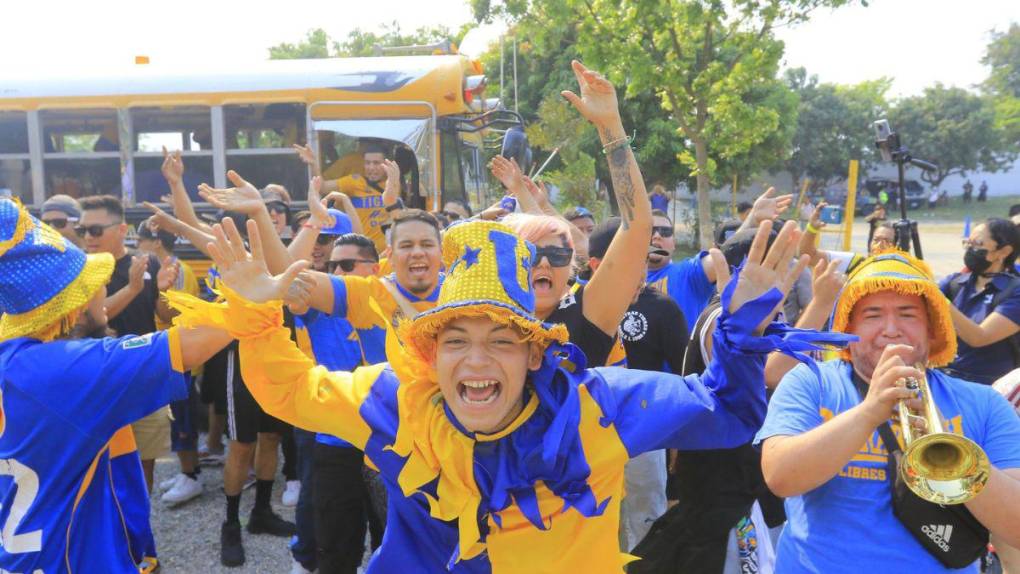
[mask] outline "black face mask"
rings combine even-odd
[[[980,275],[987,271],[991,264],[987,259],[988,250],[983,248],[979,249],[972,247],[968,247],[964,255],[964,264],[972,273]]]

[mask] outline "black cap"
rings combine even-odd
[[[149,225],[151,219],[146,219],[139,223],[136,229],[139,239],[152,240],[158,240],[163,246],[169,250],[176,242],[177,236],[167,231],[160,229],[158,233],[154,233]]]
[[[589,257],[602,258],[604,257],[612,240],[615,236],[621,224],[621,217],[611,217],[595,227],[588,239],[588,251]]]
[[[722,222],[716,227],[714,235],[715,244],[720,247],[740,228],[743,222],[738,219],[729,219]]]
[[[757,232],[757,228],[751,228],[736,232],[731,236],[722,244],[720,248],[728,264],[732,267],[737,267],[742,263],[749,253],[752,244]],[[773,227],[769,234],[766,251],[771,247],[778,235],[776,227]]]

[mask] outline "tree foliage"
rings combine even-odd
[[[304,40],[296,43],[282,43],[269,48],[270,59],[324,58],[332,57],[365,57],[375,55],[375,46],[390,47],[417,45],[428,45],[447,40],[458,43],[467,30],[467,26],[455,33],[443,26],[433,27],[422,27],[408,33],[403,32],[396,21],[389,24],[384,24],[379,31],[366,31],[356,27],[342,40],[333,40],[323,28],[308,31]]]
[[[759,156],[779,158],[792,132],[796,109],[781,93],[785,88],[776,77],[784,45],[773,37],[774,27],[803,21],[813,7],[844,5],[848,0],[560,0],[508,1],[495,9],[490,1],[475,0],[476,16],[487,17],[500,10],[519,19],[533,18],[548,27],[576,26],[578,52],[589,64],[607,72],[628,98],[654,95],[667,117],[688,143],[677,157],[695,172],[697,179],[700,235],[702,246],[711,244],[710,185],[722,161],[729,161],[734,172],[770,163]],[[485,14],[477,13],[478,6],[485,8]]]
[[[1020,24],[1013,23],[1006,32],[995,33],[992,40],[988,46],[982,62],[991,68],[991,72],[983,87],[993,97],[998,125],[1005,130],[1007,139],[1015,146],[1020,146]]]
[[[937,172],[923,172],[922,178],[936,189],[946,177],[955,174],[965,175],[976,170],[994,172],[1007,168],[1016,157],[1006,139],[1004,131],[996,124],[994,107],[990,99],[959,88],[937,84],[924,90],[922,95],[900,99],[891,111],[889,119],[892,127],[900,135],[902,143],[908,147],[914,156],[934,162],[939,166]]]
[[[860,161],[863,170],[867,170],[877,157],[874,149],[872,123],[885,115],[888,106],[885,96],[892,82],[885,78],[847,86],[819,83],[816,76],[809,76],[803,68],[786,70],[786,82],[799,98],[799,113],[790,153],[784,165],[798,186],[803,177],[811,178],[813,190],[818,190],[845,177],[850,159]]]

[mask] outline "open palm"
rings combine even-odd
[[[227,188],[213,188],[204,183],[199,185],[199,195],[216,207],[223,210],[252,216],[265,207],[258,190],[234,171],[227,171],[227,177],[235,187]]]
[[[730,299],[729,312],[735,314],[747,303],[761,296],[773,288],[778,289],[782,294],[784,299],[810,258],[806,255],[801,256],[796,265],[791,267],[789,263],[795,255],[801,233],[796,223],[790,220],[784,225],[772,246],[768,248],[768,238],[772,228],[772,221],[765,221],[758,229],[749,252]],[[713,248],[711,253],[717,276],[717,281],[724,285],[730,280],[729,268],[721,253]],[[759,326],[759,330],[764,329],[782,304],[782,299]]]
[[[581,62],[574,60],[571,64],[579,85],[580,96],[570,91],[565,90],[561,93],[584,117],[597,126],[603,126],[615,121],[619,121],[619,107],[614,86],[601,74],[585,67]]]
[[[284,299],[290,285],[301,271],[308,267],[309,262],[303,260],[295,262],[282,274],[274,276],[269,273],[263,254],[261,238],[256,223],[250,220],[246,223],[251,251],[247,252],[242,238],[236,226],[231,218],[224,218],[221,224],[213,226],[213,233],[215,240],[208,245],[209,253],[217,267],[220,277],[224,284],[247,300],[257,303]]]

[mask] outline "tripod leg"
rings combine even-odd
[[[914,251],[917,258],[923,260],[923,256],[921,244],[919,238],[918,226],[916,221],[910,221],[910,229],[911,239],[914,247]]]

